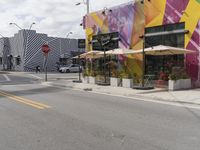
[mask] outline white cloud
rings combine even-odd
[[[74,35],[69,35],[74,38],[80,38],[84,37],[84,31],[80,25],[82,18],[86,12],[86,5],[74,6],[78,2],[82,2],[82,0],[0,0],[0,12],[1,10],[0,17],[1,21],[0,26],[0,34],[7,36],[12,36],[19,30],[14,26],[9,25],[10,22],[14,22],[18,24],[21,28],[28,28],[32,22],[36,22],[32,29],[36,30],[39,33],[45,33],[51,36],[65,37],[68,32],[72,31]],[[114,6],[131,1],[132,0],[90,0],[90,11],[95,11],[103,9],[105,7],[110,7]]]

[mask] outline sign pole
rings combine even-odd
[[[47,45],[49,44],[46,44],[42,45],[42,50],[44,54],[45,58],[45,62],[44,66],[45,72],[45,83],[47,80],[47,64],[48,54],[50,50],[49,46]]]
[[[44,55],[46,55],[45,58],[45,80],[47,83],[47,54]]]
[[[81,68],[80,63],[80,49],[78,47],[78,54],[79,52],[78,58],[79,70],[79,82],[81,82],[81,76],[80,71],[81,73],[81,69],[80,66]]]

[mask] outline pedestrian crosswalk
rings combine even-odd
[[[11,81],[10,77],[6,74],[0,74],[0,82],[10,82]]]

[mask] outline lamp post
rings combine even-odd
[[[0,35],[3,39],[4,37],[1,33]]]
[[[8,63],[12,64],[10,63],[10,59],[7,58],[9,58],[8,55],[10,56],[10,54],[8,54],[9,48],[9,46],[5,44],[6,37],[4,37],[1,33],[0,35],[3,39],[3,41],[0,41],[3,46],[3,52],[2,50],[3,55],[2,60],[3,70],[7,69],[5,68],[5,64],[9,65],[8,64]]]
[[[66,38],[68,38],[70,34],[72,34],[74,33],[70,31],[70,32],[67,33]]]
[[[21,30],[24,30],[26,34],[26,42],[25,49],[23,54],[23,58],[22,56],[23,60],[25,58],[25,54],[27,50],[27,48],[29,37],[30,35],[26,29],[21,28],[18,24],[14,23],[12,23],[12,22],[8,24],[13,25],[15,26]],[[32,27],[32,26],[36,24],[35,22],[32,22],[29,28],[30,31]]]
[[[89,14],[90,10],[89,4],[89,0],[84,1],[84,0],[83,1],[83,2],[76,3],[76,6],[83,4],[85,4],[87,7],[87,14]]]
[[[29,30],[31,30],[32,26],[37,23],[33,22],[30,26]]]
[[[70,34],[72,34],[74,33],[70,31],[70,32],[67,33],[66,38],[68,38]],[[70,38],[68,44],[70,47]]]
[[[86,15],[90,13],[90,1],[88,0],[84,1],[86,0],[81,1],[83,2],[76,3],[76,6],[83,4],[86,5],[87,9],[87,11]],[[80,75],[80,50],[78,47],[78,53],[79,53],[78,57],[79,67],[79,82],[81,82]],[[79,24],[82,26],[83,24],[84,23]]]
[[[105,48],[106,44],[110,43],[110,41],[103,42],[103,38],[102,36],[99,40],[98,38],[98,41],[103,49],[104,55],[104,64],[103,68],[104,80],[105,85],[106,83],[106,46]]]
[[[65,53],[62,53],[61,49],[62,45],[62,39],[60,37],[59,41],[60,45],[60,58],[62,58],[62,54],[64,59],[65,58],[65,54],[68,54],[64,52]],[[69,31],[66,35],[66,40],[68,38],[70,34],[72,34],[74,33],[70,31],[70,33]],[[70,38],[69,41],[66,41],[69,47],[70,43]]]
[[[19,24],[13,23],[12,22],[8,24],[13,25],[14,25],[20,29],[21,30],[26,30],[22,28],[18,25]],[[33,22],[32,22],[29,28],[30,31],[32,27],[32,26],[37,23]]]
[[[84,48],[85,46],[86,45],[82,46],[82,41],[86,42],[84,41],[86,40],[78,39],[78,63],[79,71],[78,69],[79,76],[78,80],[74,80],[73,82],[80,83],[82,83],[81,76],[81,71],[80,58],[80,48]]]
[[[24,30],[22,28],[15,23],[9,23],[10,25],[14,25],[21,30]]]
[[[82,83],[81,76],[81,72],[80,59],[80,48],[78,48],[78,64],[79,68],[78,73],[79,77],[78,80],[74,80],[73,82],[80,83]]]
[[[5,70],[5,66],[4,57],[4,47],[7,45],[3,44],[5,43],[4,38],[5,38],[1,33],[0,35],[3,39],[3,42],[2,41],[3,47],[3,57],[2,58],[3,70]]]
[[[145,51],[144,53],[145,47],[145,36],[144,34],[141,38],[143,39],[143,43],[142,54],[142,58],[143,56],[142,60],[143,58],[142,69],[142,87],[144,88],[145,85],[144,84],[145,68],[145,63],[146,65],[145,58]]]
[[[104,83],[102,84],[107,85],[108,83],[106,81],[106,50],[107,50],[106,46],[112,42],[114,41],[118,41],[121,39],[118,37],[112,37],[110,34],[108,39],[107,37],[109,36],[107,35],[108,36],[103,35],[99,36],[96,40],[92,40],[93,43],[98,42],[100,44],[101,48],[102,50],[103,48],[103,52],[104,58],[103,56],[104,60],[103,72],[104,76]]]

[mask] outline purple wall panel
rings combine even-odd
[[[112,32],[119,32],[120,38],[121,39],[120,44],[121,47],[128,48],[130,47],[132,31],[134,19],[134,12],[133,5],[127,4],[129,5],[120,6],[119,8],[111,10],[113,11],[109,13],[108,18],[109,31]]]
[[[189,0],[166,0],[166,6],[165,13],[163,21],[163,24],[165,24],[179,22],[184,10],[185,10],[188,4]]]
[[[199,68],[200,60],[200,50],[199,52],[200,48],[199,42],[200,36],[200,31],[199,33],[200,28],[199,23],[200,25],[200,21],[199,21],[190,41],[186,48],[194,51],[194,53],[192,54],[187,54],[186,57],[186,67],[187,71],[191,77],[192,77],[193,81],[197,81],[197,79],[199,83],[200,81],[199,72],[200,72]]]

